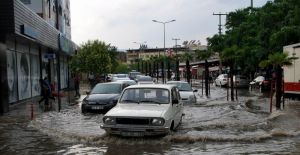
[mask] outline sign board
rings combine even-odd
[[[44,55],[44,58],[47,59],[55,59],[56,57],[57,56],[53,53],[48,53]]]
[[[64,52],[69,53],[71,52],[71,43],[61,32],[59,35],[59,45],[60,49]]]
[[[38,32],[31,27],[27,25],[23,24],[25,25],[21,25],[21,33],[25,35],[34,39],[37,39],[38,37]]]

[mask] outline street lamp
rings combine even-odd
[[[164,32],[164,54],[165,52],[165,26],[168,22],[169,23],[176,21],[176,19],[175,21],[174,19],[169,21],[163,22],[155,20],[151,20],[154,22],[163,24]],[[160,56],[160,52],[159,50],[159,54]]]
[[[165,54],[165,25],[168,23],[170,23],[175,21],[177,21],[173,19],[173,20],[168,21],[164,22],[155,20],[151,20],[154,22],[163,24],[163,28],[164,32],[163,31],[164,35],[164,46],[163,51],[164,49],[164,56]],[[164,63],[162,60],[161,64],[162,74],[162,82],[165,83],[164,74]],[[159,51],[159,58],[160,56],[160,49]]]
[[[173,38],[171,39],[175,41],[175,46],[176,60],[176,75],[175,79],[178,81],[180,81],[179,70],[179,62],[178,55],[178,51],[177,47],[178,49],[177,41],[181,39],[178,38]]]

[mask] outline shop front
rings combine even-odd
[[[0,97],[0,113],[9,111],[10,106],[30,100],[40,96],[41,92],[40,84],[39,80],[45,77],[47,77],[56,90],[60,90],[68,88],[69,77],[68,62],[70,56],[74,53],[76,45],[70,40],[64,37],[64,41],[60,41],[63,35],[57,30],[24,5],[19,1],[11,1],[5,0],[0,2],[0,6],[6,8],[0,15],[0,65],[1,81],[0,88],[1,92]]]

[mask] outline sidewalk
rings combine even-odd
[[[9,112],[3,114],[0,118],[2,117],[4,119],[8,117],[10,118],[13,117],[18,118],[24,121],[29,121],[40,115],[44,112],[42,108],[38,103],[38,102],[41,98],[40,96],[15,104],[16,105],[11,105],[10,108]],[[73,90],[67,91],[69,90],[65,90],[61,92],[63,92],[64,96],[60,97],[61,105],[61,110],[62,110],[70,106],[73,106],[79,103],[80,98],[75,98],[75,91]],[[81,84],[80,87],[80,93],[83,98],[86,94],[86,91],[90,91],[90,86],[87,84]],[[55,101],[50,99],[49,98],[49,102],[52,102],[52,109],[49,111],[58,111],[58,97],[56,97]]]

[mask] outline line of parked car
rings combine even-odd
[[[234,87],[243,88],[249,88],[247,87],[255,88],[259,88],[262,90],[267,90],[270,88],[270,84],[269,80],[265,79],[265,77],[263,76],[258,76],[252,81],[249,80],[246,76],[238,75],[234,75],[233,78]],[[220,74],[215,80],[214,82],[216,86],[229,86],[230,88],[231,81],[230,83],[230,79],[227,74]]]
[[[168,134],[171,130],[175,130],[178,127],[182,120],[183,115],[183,103],[196,103],[196,97],[194,93],[198,90],[193,90],[191,86],[187,82],[179,81],[170,81],[165,84],[156,84],[151,77],[139,74],[132,75],[133,80],[128,77],[128,79],[121,75],[112,76],[112,82],[102,83],[97,84],[90,92],[87,92],[87,96],[82,100],[81,110],[83,114],[89,111],[102,111],[106,113],[103,118],[103,124],[100,126],[109,134],[125,136],[139,136],[162,135]]]

